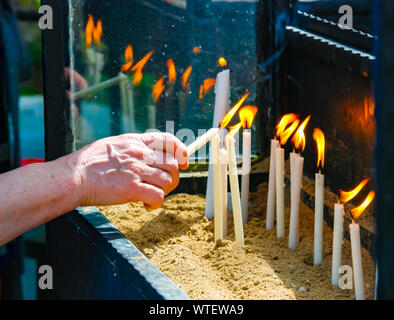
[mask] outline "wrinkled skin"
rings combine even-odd
[[[81,178],[82,198],[80,202],[84,205],[115,204],[140,200],[152,208],[157,208],[161,206],[165,195],[172,191],[179,183],[179,169],[186,169],[188,165],[187,152],[186,147],[176,138],[172,135],[164,133],[148,133],[144,134],[125,134],[120,136],[103,139],[93,143],[74,154],[74,164],[80,173]]]

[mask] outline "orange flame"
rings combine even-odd
[[[133,63],[133,50],[132,45],[128,45],[125,51],[125,59],[126,63],[120,67],[122,72],[125,71],[129,70],[132,67]]]
[[[276,136],[278,137],[282,136],[281,135],[285,130],[288,125],[292,123],[298,119],[298,115],[297,115],[293,113],[289,113],[291,114],[286,114],[283,116],[282,117],[276,127]]]
[[[85,32],[85,40],[86,48],[88,48],[91,46],[93,39],[93,33],[95,28],[94,25],[94,20],[92,15],[90,14],[89,13],[88,21],[86,25]]]
[[[203,84],[200,85],[199,99],[202,99],[204,95],[206,95],[209,90],[215,85],[216,81],[216,79],[214,78],[208,78],[204,80]]]
[[[159,98],[165,87],[165,85],[163,85],[164,77],[161,77],[153,86],[152,93],[153,98],[155,103]]]
[[[242,108],[241,108],[239,112],[239,115],[242,125],[243,128],[251,128],[253,121],[258,110],[259,109],[255,106],[246,106]]]
[[[185,71],[183,74],[182,79],[182,85],[185,90],[188,90],[190,86],[190,83],[188,82],[189,78],[190,75],[192,70],[192,66],[189,66]]]
[[[246,100],[250,93],[249,92],[245,94],[244,94],[242,98],[238,101],[236,105],[234,105],[221,121],[219,123],[220,128],[225,128],[235,114],[243,103]]]
[[[194,54],[198,54],[201,53],[201,48],[197,46],[193,48],[193,52]]]
[[[340,192],[340,202],[345,203],[353,199],[363,188],[368,182],[370,179],[371,178],[366,178],[355,188],[352,190],[347,192],[345,191],[339,190]]]
[[[296,149],[298,149],[302,152],[304,150],[305,146],[305,137],[304,130],[306,126],[310,119],[310,116],[308,116],[301,124],[297,130],[292,140]]]
[[[175,65],[172,59],[168,59],[166,63],[168,70],[168,83],[169,85],[175,81],[176,79],[176,72]]]
[[[148,61],[154,52],[154,50],[152,50],[147,54],[139,61],[132,67],[131,71],[134,72],[135,72],[134,75],[133,83],[134,85],[138,85],[141,81],[143,77],[142,69]]]
[[[356,219],[360,217],[360,216],[369,205],[372,201],[374,199],[375,193],[374,191],[371,191],[362,203],[362,204],[355,208],[350,210],[353,219]]]
[[[242,123],[240,121],[238,124],[231,126],[228,127],[228,133],[230,136],[234,136],[240,129],[242,127]]]
[[[277,125],[276,128],[276,136],[280,138],[280,144],[283,145],[287,143],[287,141],[291,135],[295,130],[299,124],[298,115],[294,114],[295,113],[291,113],[289,114],[285,114],[281,119]]]
[[[225,58],[224,57],[220,57],[218,60],[218,62],[221,67],[225,67],[227,66],[227,62]]]
[[[102,28],[102,21],[100,20],[98,20],[96,27],[93,31],[93,38],[96,45],[100,45],[102,34],[103,33]]]
[[[325,138],[323,133],[319,128],[315,128],[313,134],[313,139],[316,141],[318,154],[317,167],[319,167],[319,163],[323,169],[324,165],[324,161],[325,143]]]

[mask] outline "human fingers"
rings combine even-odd
[[[139,182],[137,187],[136,190],[136,198],[153,209],[155,209],[160,208],[164,200],[164,192],[162,189],[148,183],[143,182]]]
[[[186,146],[177,138],[173,135],[168,133],[153,132],[151,133],[142,134],[141,137],[142,140],[146,146],[153,150],[160,150],[164,152],[168,153],[174,156],[177,161],[179,165],[179,169],[186,169],[188,166],[188,154]]]

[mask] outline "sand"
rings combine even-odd
[[[332,230],[324,222],[324,231],[323,264],[313,267],[313,211],[302,203],[300,210],[300,243],[295,251],[288,249],[288,237],[277,239],[275,230],[265,231],[265,219],[267,184],[263,182],[256,193],[251,194],[250,201],[251,205],[248,223],[244,226],[245,246],[235,245],[231,213],[229,217],[229,232],[227,238],[215,243],[213,237],[213,221],[204,217],[205,200],[203,196],[195,195],[179,194],[167,197],[161,209],[147,211],[140,202],[99,208],[120,231],[163,272],[174,281],[193,299],[349,299],[354,299],[354,291],[341,289],[331,284]],[[366,299],[373,299],[375,270],[373,261],[369,253],[363,247],[362,254]],[[350,243],[344,239],[343,248],[343,264],[351,265]],[[289,208],[286,208],[286,234],[288,234]]]

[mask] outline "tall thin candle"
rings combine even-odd
[[[315,174],[315,210],[314,233],[314,265],[322,263],[322,256],[323,234],[324,205],[324,175],[320,172]],[[318,155],[317,166],[323,168],[324,166],[324,160],[325,140],[323,132],[319,129],[315,127],[313,134],[313,138],[316,142],[317,146],[317,151]]]
[[[222,191],[222,198],[223,220],[223,237],[227,237],[227,190],[228,186],[227,179],[228,172],[227,168],[228,164],[228,152],[223,148],[221,148],[220,151],[221,173],[222,185],[221,183]]]
[[[222,198],[223,200],[222,194],[223,190],[222,189],[221,168],[220,159],[220,137],[218,133],[211,140],[212,155],[213,175],[213,181],[214,191],[213,189],[214,197],[214,229],[215,241],[223,238],[223,207]]]
[[[343,204],[337,203],[336,202],[334,210],[334,219],[333,238],[333,242],[332,265],[332,272],[331,283],[334,285],[338,285],[339,281],[339,269],[341,265],[342,253],[343,228],[344,214],[344,208]]]
[[[238,180],[238,176],[236,160],[235,145],[235,140],[232,135],[235,132],[231,132],[225,137],[226,147],[229,157],[229,176],[230,180],[231,194],[233,214],[234,224],[236,243],[240,245],[244,245],[244,235],[242,218],[242,214],[240,197]]]
[[[253,106],[244,106],[239,112],[240,121],[243,128],[244,128],[242,137],[243,137],[242,144],[243,142],[242,165],[242,177],[241,200],[242,204],[243,224],[247,223],[248,214],[249,194],[249,188],[251,165],[251,131],[250,129],[255,116],[257,112],[257,107]]]
[[[227,109],[229,105],[230,85],[230,70],[227,69],[222,71],[217,74],[215,85],[215,103],[213,121],[213,128],[217,127],[219,123],[224,117]],[[209,218],[213,216],[214,209],[213,196],[213,168],[211,163],[209,166],[206,193],[205,216]],[[223,133],[221,131],[220,135],[223,137]]]
[[[284,150],[279,146],[285,144],[298,125],[299,121],[297,120],[298,116],[294,114],[287,114],[282,117],[280,121],[276,127],[276,135],[280,137],[280,143],[276,149],[275,158],[275,162],[276,180],[275,184],[276,188],[276,208],[277,230],[277,237],[279,238],[284,237],[285,229],[285,218],[284,211],[285,207],[284,200]]]
[[[291,172],[293,180],[290,182],[292,183],[291,188],[291,207],[290,218],[289,241],[289,249],[295,250],[299,242],[299,216],[300,200],[302,183],[304,158],[300,155],[293,155],[293,163],[291,167]],[[295,149],[300,151],[300,154],[304,150],[305,146],[305,138],[304,129],[309,121],[310,117],[309,115],[301,124],[297,130],[292,140],[294,145]]]
[[[351,210],[352,218],[354,219],[349,226],[350,232],[351,245],[352,253],[352,259],[354,279],[355,291],[355,296],[356,300],[364,300],[364,285],[362,263],[361,249],[360,234],[360,225],[353,221],[358,218],[369,204],[371,203],[375,195],[374,191],[371,191],[364,200],[361,205]]]
[[[270,158],[269,176],[268,191],[267,202],[266,225],[266,230],[272,230],[274,226],[275,214],[275,209],[276,187],[276,159],[275,161],[276,150],[279,145],[279,141],[273,138],[271,141]]]

